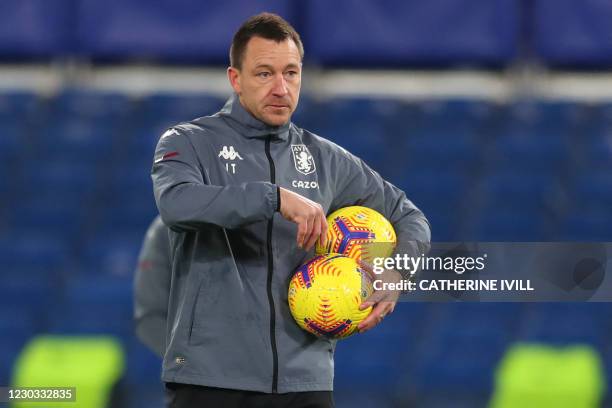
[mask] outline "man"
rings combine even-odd
[[[230,51],[229,81],[235,93],[218,114],[175,126],[162,135],[157,147],[152,173],[156,201],[163,221],[171,228],[172,280],[169,303],[169,328],[162,376],[172,395],[171,407],[222,406],[251,407],[332,407],[334,341],[317,338],[299,328],[292,318],[287,303],[288,283],[294,270],[312,255],[312,247],[318,238],[325,245],[325,213],[350,205],[364,205],[383,213],[395,227],[400,245],[415,256],[426,250],[430,239],[429,225],[421,212],[397,189],[344,149],[291,123],[290,118],[298,103],[301,81],[303,49],[299,36],[287,22],[275,15],[264,13],[247,20],[235,34]],[[363,331],[371,329],[393,310],[398,295],[377,292],[361,306],[374,305],[372,313],[359,327]]]
[[[170,290],[171,276],[170,251],[168,235],[169,231],[158,215],[151,223],[146,233],[138,259],[138,264],[135,272],[134,289],[134,318],[136,333],[139,339],[153,352],[163,358],[165,350],[167,311],[169,294]]]

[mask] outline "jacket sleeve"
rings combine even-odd
[[[359,205],[371,208],[381,213],[390,221],[394,228],[397,236],[397,242],[396,253],[411,256],[419,256],[429,251],[431,236],[430,225],[424,214],[407,198],[404,192],[385,180],[368,166],[360,159],[346,151],[342,151],[337,174],[336,194],[331,207],[332,211],[346,206]]]
[[[171,277],[170,249],[169,244],[168,229],[161,221],[158,216],[150,226],[144,239],[135,273],[134,288],[134,319],[137,337],[148,347],[159,356],[163,356],[165,352],[166,327]]]
[[[153,185],[155,198],[161,217],[166,225],[175,230],[195,230],[204,224],[213,224],[232,229],[241,225],[271,218],[278,207],[278,186],[268,182],[248,182],[234,185],[220,186],[209,183],[207,175],[185,130],[173,128],[163,134],[157,146],[152,172]]]

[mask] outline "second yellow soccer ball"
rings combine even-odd
[[[334,212],[327,217],[328,230],[327,235],[327,244],[324,248],[317,241],[316,254],[321,255],[331,253],[339,253],[350,257],[358,261],[364,261],[372,265],[374,257],[390,257],[395,249],[397,238],[392,225],[382,214],[372,209],[361,206],[351,206],[342,208]]]

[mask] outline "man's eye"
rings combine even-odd
[[[296,71],[289,71],[285,74],[288,75],[290,77],[294,77],[298,75],[298,72]]]
[[[257,74],[258,77],[263,78],[268,78],[271,74],[268,72],[261,72]]]

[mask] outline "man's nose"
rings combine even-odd
[[[288,93],[287,82],[284,77],[282,73],[275,77],[272,92],[275,96],[284,96]]]

